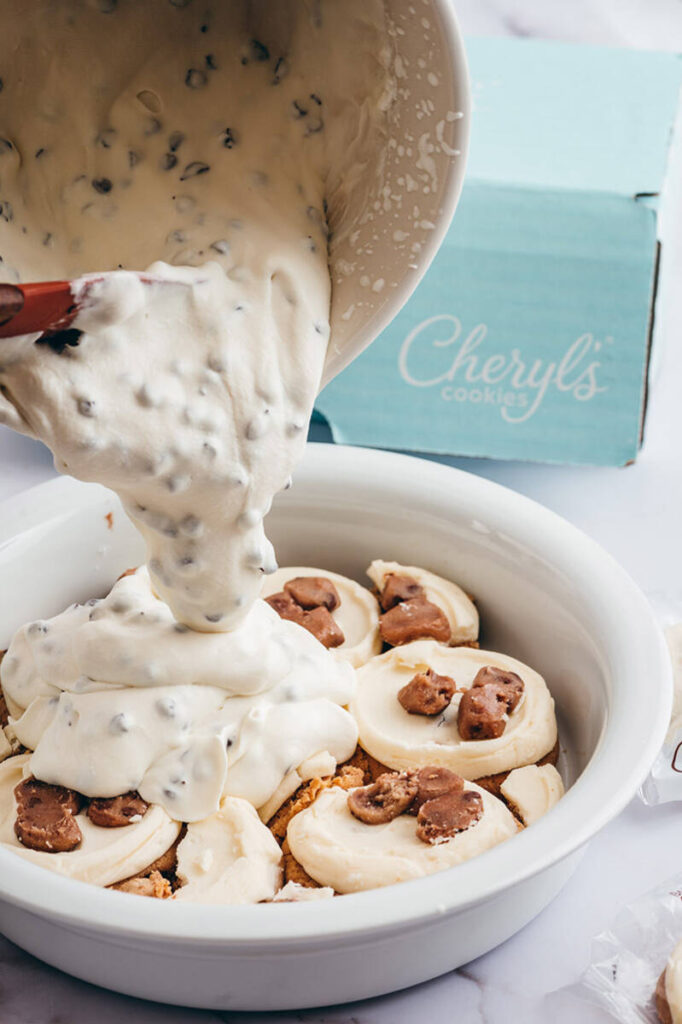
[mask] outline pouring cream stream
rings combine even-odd
[[[13,2],[7,15],[0,103],[0,244],[6,279],[25,280],[114,271],[93,287],[67,344],[37,344],[33,336],[3,342],[0,354],[0,421],[49,445],[59,470],[113,488],[147,543],[147,569],[119,583],[100,606],[70,609],[48,623],[33,623],[19,631],[1,667],[18,737],[35,751],[29,768],[40,778],[104,797],[133,787],[183,821],[206,817],[227,791],[263,805],[291,769],[322,749],[343,761],[355,748],[356,729],[344,706],[352,695],[353,674],[299,627],[281,621],[257,599],[264,575],[277,567],[263,524],[274,495],[286,485],[302,449],[329,342],[330,279],[327,261],[328,232],[344,233],[346,200],[368,162],[380,168],[393,89],[388,28],[381,0],[200,5],[182,0],[68,0],[63,4]],[[135,272],[150,264],[158,283],[142,284]],[[166,711],[175,685],[183,686],[173,716]],[[177,664],[188,665],[187,686],[178,679]]]

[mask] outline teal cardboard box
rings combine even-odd
[[[657,199],[662,189],[682,78],[682,62],[679,56],[508,39],[468,39],[474,107],[470,159],[461,202],[441,250],[411,300],[369,349],[322,391],[316,407],[340,442],[434,453],[618,466],[634,460],[641,442],[646,403],[646,379],[655,306],[659,248],[657,240]]]

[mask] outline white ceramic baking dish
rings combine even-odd
[[[520,657],[544,674],[557,701],[568,793],[555,809],[530,829],[469,863],[423,880],[317,903],[215,908],[163,902],[98,889],[48,873],[0,849],[0,927],[8,937],[42,959],[81,978],[131,994],[188,1005],[228,1009],[274,1009],[320,1005],[372,996],[422,981],[473,959],[518,931],[550,901],[572,872],[587,841],[629,802],[661,744],[669,716],[672,686],[667,652],[645,599],[622,569],[603,550],[568,523],[530,500],[469,474],[424,461],[377,451],[311,444],[291,490],[280,496],[267,522],[282,564],[313,564],[364,579],[364,569],[374,556],[422,565],[455,579],[478,598],[483,624],[483,645]],[[36,488],[0,507],[0,645],[6,645],[14,628],[29,619],[53,614],[70,602],[103,593],[120,572],[141,558],[141,544],[111,493],[64,478]]]

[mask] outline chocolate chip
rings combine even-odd
[[[319,106],[323,105],[322,104],[322,101],[320,97],[316,94],[314,93],[310,93],[310,99],[314,101],[313,102]]]
[[[352,815],[368,825],[375,825],[390,822],[408,809],[419,791],[414,771],[405,772],[387,773],[381,774],[373,784],[353,790],[348,796],[348,807]]]
[[[450,792],[426,802],[420,807],[417,818],[417,838],[430,845],[444,841],[476,824],[483,814],[483,803],[481,795],[472,789],[458,792]]]
[[[39,159],[43,157],[45,155],[46,151],[45,147],[41,147],[36,150],[34,157],[35,159]]]
[[[2,78],[0,78],[0,91],[1,93],[4,87],[4,82]]]
[[[150,805],[135,791],[131,791],[112,798],[96,798],[91,801],[88,807],[87,814],[90,820],[99,827],[112,828],[127,826],[133,823],[132,819],[143,817]]]
[[[496,685],[499,689],[500,696],[505,700],[508,713],[512,712],[518,704],[524,692],[524,683],[520,676],[512,671],[499,668],[495,666],[484,666],[477,674],[472,684],[472,688],[478,688],[490,684]]]
[[[332,581],[325,577],[307,576],[309,577],[297,577],[290,580],[284,585],[284,591],[292,596],[298,605],[307,610],[324,605],[331,612],[340,605],[340,598],[337,590]]]
[[[95,139],[96,144],[106,149],[110,149],[116,136],[116,130],[111,127],[100,132]]]
[[[44,335],[36,340],[36,344],[45,345],[57,354],[62,354],[67,347],[78,347],[83,333],[77,329],[73,328]]]
[[[96,415],[95,410],[95,401],[83,398],[82,398],[77,400],[77,407],[79,414],[85,417],[93,417]]]
[[[81,808],[81,795],[64,787],[51,785],[31,778],[20,782],[14,789],[17,806],[17,816],[14,827],[18,840],[27,848],[54,853],[71,851],[79,845],[82,839],[80,828],[74,816]]]
[[[464,780],[459,775],[447,768],[436,766],[428,766],[417,771],[416,776],[418,792],[408,813],[416,815],[423,804],[427,802],[450,793],[459,793],[463,792]]]
[[[397,604],[424,595],[423,587],[412,577],[405,575],[390,573],[385,577],[380,598],[380,602],[384,611],[388,611]]]
[[[252,39],[250,42],[250,49],[252,58],[259,62],[265,62],[269,60],[270,56],[268,48],[263,43],[256,39]]]
[[[232,149],[236,144],[236,138],[232,129],[228,127],[222,133],[220,137],[222,146],[228,149]]]
[[[287,59],[281,56],[277,58],[274,68],[274,72],[272,80],[272,84],[275,85],[279,84],[286,76],[289,72],[289,65]]]
[[[179,131],[175,131],[170,134],[168,141],[169,151],[174,154],[179,148],[185,139],[185,135]]]
[[[450,677],[438,675],[430,668],[425,672],[416,674],[397,694],[397,698],[402,707],[409,713],[429,716],[440,714],[449,704],[457,689],[455,682]]]
[[[450,625],[442,610],[421,596],[401,602],[382,615],[380,619],[380,634],[383,641],[391,646],[398,646],[418,639],[432,638],[440,642],[448,642],[451,637]]]
[[[210,165],[200,161],[194,161],[186,165],[180,178],[181,182],[182,181],[207,173],[210,169]]]
[[[178,159],[176,155],[171,152],[167,152],[162,157],[160,161],[160,166],[162,170],[166,171],[171,169],[177,165]]]
[[[105,177],[93,179],[91,183],[94,190],[102,195],[108,193],[113,189],[113,185],[110,179]]]
[[[191,68],[187,72],[185,78],[185,85],[192,89],[200,89],[206,86],[208,82],[208,76],[203,70]]]
[[[307,116],[309,110],[304,107],[295,99],[292,103],[293,110],[293,114],[296,119],[301,119]]]
[[[12,221],[14,216],[13,211],[12,204],[8,201],[0,201],[0,219],[1,219],[8,223]]]
[[[218,66],[215,60],[215,56],[211,54],[207,54],[204,59],[206,68],[210,70],[218,70]]]

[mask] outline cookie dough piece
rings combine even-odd
[[[405,566],[395,562],[374,560],[366,572],[378,590],[384,609],[384,616],[390,615],[400,602],[424,599],[443,612],[450,628],[450,637],[442,641],[452,645],[471,643],[477,641],[479,630],[479,617],[476,607],[464,591],[456,584],[433,573],[415,566]],[[418,584],[413,596],[414,588],[393,586],[401,577]],[[388,600],[382,597],[388,585]]]
[[[281,806],[277,812],[268,822],[268,826],[274,836],[281,842],[285,839],[288,824],[294,816],[312,804],[322,790],[335,786],[346,791],[364,784],[365,780],[364,773],[362,769],[353,765],[345,765],[340,767],[336,774],[330,777],[314,778],[302,786]]]
[[[503,654],[464,647],[446,647],[434,641],[417,641],[388,651],[357,671],[357,691],[350,708],[358,724],[360,743],[363,749],[383,764],[397,770],[436,765],[449,768],[465,778],[471,780],[535,763],[556,745],[557,735],[554,702],[543,678],[528,666]],[[470,688],[479,670],[488,665],[518,674],[524,682],[523,694],[514,710],[507,715],[504,731],[498,738],[463,740],[457,727],[458,710],[463,690]],[[429,670],[454,679],[458,689],[448,707],[438,715],[409,714],[399,702],[398,693],[415,675]]]
[[[272,899],[280,887],[282,854],[279,846],[272,834],[260,820],[255,809],[245,800],[233,797],[225,797],[218,811],[204,820],[188,824],[186,834],[177,848],[177,875],[182,887],[175,892],[173,899],[189,902],[218,905],[250,904]]]
[[[280,785],[272,796],[265,804],[258,808],[259,817],[267,824],[278,810],[299,788],[304,782],[317,778],[325,778],[333,776],[337,769],[337,763],[333,756],[326,750],[308,758],[295,769],[287,774]]]
[[[465,791],[479,792],[483,805],[483,815],[466,830],[432,845],[418,838],[416,817],[405,812],[387,823],[375,825],[365,824],[351,814],[346,793],[334,786],[322,792],[311,806],[294,817],[288,826],[287,837],[292,854],[307,873],[321,885],[331,887],[339,893],[357,892],[429,875],[464,862],[516,834],[520,826],[503,803],[471,783],[464,783]]]
[[[54,853],[29,849],[21,845],[13,830],[18,810],[13,788],[22,780],[30,755],[26,754],[11,757],[0,764],[0,844],[35,864],[72,878],[98,885],[107,886],[138,874],[171,847],[181,828],[180,823],[173,821],[159,805],[152,806],[140,821],[118,829],[102,828],[92,823],[84,811],[74,816],[82,834],[82,839],[78,847],[70,852]]]
[[[680,940],[671,955],[664,971],[659,978],[655,993],[655,1001],[657,1014],[662,1024],[682,1024],[682,940]]]
[[[531,825],[558,803],[565,791],[561,777],[554,766],[547,764],[543,766],[530,765],[512,770],[501,787],[501,793],[508,804],[526,826]]]
[[[165,899],[170,898],[172,894],[171,884],[157,869],[144,876],[140,875],[124,880],[110,888],[119,891],[150,898]]]
[[[330,610],[330,614],[343,633],[343,643],[331,649],[335,657],[348,661],[353,667],[358,667],[380,652],[382,646],[379,634],[379,621],[380,609],[376,598],[370,591],[353,580],[328,570],[301,566],[279,568],[275,573],[265,578],[262,597],[266,598],[285,591],[285,586],[288,582],[301,578],[317,577],[331,581],[340,600],[339,604]]]

